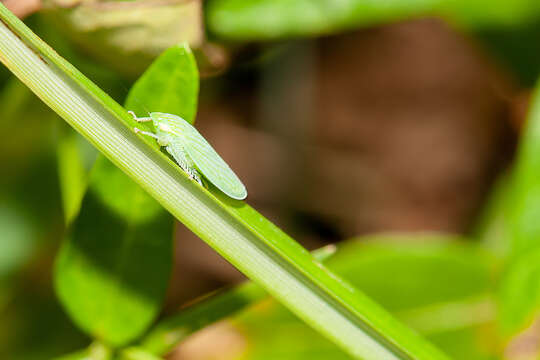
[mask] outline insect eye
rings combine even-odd
[[[171,130],[170,126],[167,124],[163,124],[163,123],[159,125],[160,130],[167,132],[170,132]]]

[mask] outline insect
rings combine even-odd
[[[137,117],[134,112],[130,111],[129,112],[137,122],[152,122],[154,126],[156,133],[148,132],[135,128],[135,132],[155,138],[160,146],[164,146],[166,150],[176,161],[183,170],[194,180],[202,186],[201,174],[221,191],[233,199],[242,200],[247,197],[247,193],[246,188],[229,166],[218,154],[199,132],[190,123],[178,116],[170,114],[158,112],[154,112],[150,113],[150,117]]]

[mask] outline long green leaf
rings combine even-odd
[[[536,247],[540,246],[540,223],[538,220],[540,217],[540,178],[538,175],[540,172],[540,87],[537,88],[531,102],[532,106],[527,119],[527,123],[521,141],[513,181],[514,190],[512,195],[511,210],[511,224],[513,239],[513,247],[514,255],[518,255]]]
[[[307,251],[261,215],[242,202],[230,200],[214,189],[207,190],[195,183],[167,157],[156,149],[158,144],[135,135],[132,128],[136,125],[123,108],[115,102],[45,44],[3,6],[0,6],[0,60],[48,105],[91,142],[108,158],[131,177],[170,212],[202,239],[301,318],[357,358],[372,359],[447,359],[445,355],[392,317],[378,305],[316,261]]]
[[[521,331],[538,319],[538,311],[540,307],[540,266],[538,266],[540,258],[540,201],[540,128],[540,86],[537,87],[531,101],[531,107],[527,119],[527,123],[521,139],[517,162],[512,183],[512,191],[509,195],[511,245],[511,256],[503,277],[499,295],[501,312],[500,317],[500,329],[505,337],[519,336]]]
[[[503,0],[354,0],[208,0],[206,16],[209,29],[218,36],[227,39],[239,41],[256,41],[298,37],[326,35],[359,27],[371,26],[395,21],[436,15],[451,19],[451,21],[473,29],[482,28],[505,27],[534,21],[540,12],[540,7],[537,2],[526,0],[507,1]]]
[[[540,306],[540,248],[537,248],[522,256],[509,267],[502,281],[499,294],[500,310],[500,329],[504,337],[509,338],[515,335],[529,326],[537,319]]]
[[[349,0],[339,1],[317,0],[211,0],[207,8],[207,22],[210,30],[221,37],[237,40],[264,40],[303,36],[314,36],[336,32],[362,25],[370,25],[385,21],[389,21],[428,14],[444,0],[387,0],[383,2],[376,0]]]

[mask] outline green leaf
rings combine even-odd
[[[537,248],[532,251],[520,257],[519,260],[515,261],[504,276],[502,281],[499,295],[500,307],[500,327],[504,336],[509,337],[531,324],[538,315],[538,310],[540,307],[540,248]]]
[[[28,88],[13,76],[2,88],[0,94],[0,127],[5,135],[0,143],[0,162],[2,166],[0,181],[0,288],[6,276],[14,275],[21,267],[26,266],[62,224],[58,222],[60,211],[56,182],[57,178],[54,154],[54,132],[57,118],[35,96]]]
[[[65,308],[78,326],[96,338],[115,346],[122,345],[140,334],[154,318],[160,308],[166,289],[172,264],[172,220],[152,198],[142,192],[137,184],[130,180],[105,158],[100,157],[96,162],[90,178],[89,188],[84,198],[80,213],[58,255],[55,274],[56,291]]]
[[[86,349],[79,351],[53,359],[56,360],[108,360],[112,359],[112,351],[107,347],[99,342],[95,342]]]
[[[120,360],[161,360],[162,358],[154,355],[146,351],[146,350],[135,347],[129,347],[131,348],[124,349],[121,353],[118,358]]]
[[[456,236],[432,234],[413,234],[409,235],[379,235],[359,238],[364,241],[348,242],[326,263],[332,270],[348,279],[357,287],[363,290],[387,309],[396,312],[413,308],[462,299],[491,292],[493,286],[491,273],[495,263],[492,257],[480,249],[462,244],[466,240]]]
[[[2,202],[0,205],[0,230],[2,235],[0,237],[0,285],[6,275],[9,275],[21,265],[29,259],[35,249],[35,238],[36,236],[34,227],[31,221],[12,204]]]
[[[540,245],[540,201],[540,178],[538,175],[540,172],[540,87],[537,88],[532,98],[530,111],[527,118],[527,123],[520,142],[517,160],[517,164],[514,173],[512,199],[510,210],[511,231],[513,238],[513,249],[514,255],[520,254],[537,247]]]
[[[469,29],[478,30],[483,30],[487,29],[491,30],[499,28],[503,30],[510,31],[520,26],[533,23],[537,21],[540,10],[540,3],[527,0],[517,0],[513,1],[499,0],[444,0],[441,7],[440,14],[447,14],[453,19]]]
[[[57,291],[63,303],[78,325],[92,335],[111,344],[120,345],[129,341],[144,331],[159,311],[165,292],[172,263],[172,236],[173,218],[140,187],[101,155],[92,170],[89,193],[84,199],[81,213],[68,240],[64,244],[60,253],[56,274]],[[162,54],[135,84],[128,95],[126,107],[133,109],[147,108],[157,112],[163,106],[184,116],[190,121],[194,120],[198,91],[198,74],[195,60],[187,45],[173,47]],[[73,159],[77,145],[67,142],[64,151],[64,178],[76,171],[75,180],[80,180],[77,158]]]
[[[373,0],[343,0],[339,1],[323,0],[210,0],[207,6],[206,16],[209,29],[218,36],[227,39],[239,41],[269,40],[293,37],[319,36],[344,31],[354,28],[370,26],[407,19],[437,15],[449,19],[453,22],[470,29],[504,27],[531,22],[535,20],[540,12],[540,6],[535,2],[524,0],[509,1],[501,0],[390,0],[383,1]]]
[[[370,25],[385,21],[403,19],[413,16],[421,16],[429,13],[444,0],[388,0],[383,2],[375,0],[346,0],[342,1],[310,0],[212,0],[207,7],[207,23],[210,30],[220,37],[238,40],[264,40],[302,36],[313,36],[332,33],[363,25]]]
[[[540,216],[540,179],[538,175],[540,171],[540,86],[537,87],[531,101],[531,108],[527,118],[527,123],[522,136],[513,180],[510,207],[510,220],[512,240],[512,256],[509,261],[502,281],[499,301],[501,310],[500,327],[505,337],[513,336],[537,319],[540,306],[540,268],[538,264],[540,257],[540,225],[538,220]],[[528,334],[523,334],[526,342]]]
[[[59,141],[57,149],[58,166],[59,178],[61,190],[65,222],[68,226],[77,215],[80,209],[83,197],[87,186],[89,171],[88,163],[94,161],[95,157],[90,155],[91,160],[85,161],[84,147],[86,147],[85,140],[81,138],[78,134],[70,129],[62,129],[64,130]]]
[[[366,236],[344,244],[328,262],[328,266],[388,309],[399,319],[432,341],[454,359],[483,360],[493,360],[497,354],[495,326],[496,316],[496,308],[494,292],[495,285],[494,278],[499,264],[498,259],[467,238],[441,234],[393,234],[385,235]]]
[[[133,133],[134,122],[125,110],[39,39],[18,19],[0,4],[0,60],[48,105],[91,142],[108,158],[141,186],[173,215],[245,274],[310,325],[357,358],[372,359],[447,359],[446,355],[389,315],[386,311],[313,258],[307,251],[268,220],[243,202],[231,200],[214,188],[207,189],[194,182],[169,158],[159,150],[156,142]]]
[[[199,77],[195,59],[187,44],[182,44],[170,48],[161,55],[146,71],[133,86],[127,98],[125,107],[140,116],[147,116],[151,112],[163,112],[178,115],[193,125],[197,108],[197,98],[199,83]]]

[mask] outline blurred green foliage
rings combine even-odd
[[[469,1],[463,0],[393,0],[384,2],[373,0],[347,0],[339,2],[328,0],[211,0],[207,6],[206,16],[210,30],[218,36],[238,41],[255,41],[286,38],[296,36],[315,36],[326,35],[356,28],[370,26],[413,17],[440,16],[472,29],[493,28],[501,27],[506,28],[533,22],[540,17],[540,4],[526,0],[510,1],[500,0],[496,1],[478,0]]]
[[[103,158],[99,158],[90,175],[81,142],[59,125],[56,118],[29,90],[0,69],[0,124],[5,137],[0,143],[0,156],[3,166],[0,181],[0,313],[0,358],[13,359],[44,359],[79,349],[92,341],[76,330],[61,309],[50,290],[52,253],[63,233],[62,206],[70,223],[76,217],[59,254],[57,269],[57,291],[72,320],[91,336],[113,345],[125,345],[146,330],[161,308],[171,266],[172,246],[172,218],[140,189]],[[501,359],[506,344],[524,333],[537,319],[540,306],[539,232],[540,176],[540,95],[536,93],[514,172],[500,185],[485,210],[483,221],[472,239],[447,236],[414,234],[364,237],[344,244],[326,264],[456,359]],[[540,3],[532,1],[492,1],[396,0],[390,1],[208,0],[204,15],[212,41],[238,46],[247,43],[326,35],[400,20],[434,15],[443,17],[460,29],[476,37],[516,74],[523,84],[531,85],[538,77],[540,66]],[[57,9],[29,22],[62,54],[118,99],[125,94],[118,88],[125,75],[138,74],[162,49],[185,38],[202,47],[202,26],[196,18],[200,10],[194,8],[180,13],[161,8],[159,14],[138,12],[136,27],[126,14],[114,14],[105,24],[93,8]],[[228,320],[244,341],[239,359],[349,359],[347,355],[276,303],[268,299]],[[140,78],[129,95],[125,106],[141,115],[156,110],[179,114],[193,122],[197,106],[198,76],[193,59],[180,45],[161,55]],[[154,17],[161,19],[164,13],[173,24],[180,18],[187,22],[163,38],[163,30],[148,31],[144,24]],[[115,56],[127,37],[138,39],[137,49],[125,49],[120,60]],[[132,349],[121,355],[128,359],[151,359],[143,350]],[[94,22],[83,26],[76,19],[87,13]],[[101,60],[100,65],[86,55],[86,51]],[[147,37],[137,37],[137,30],[143,28]],[[72,358],[87,357],[87,350]]]
[[[540,179],[538,176],[540,169],[540,140],[540,93],[536,92],[532,99],[530,112],[520,146],[516,167],[513,174],[513,186],[511,203],[509,204],[511,213],[511,226],[513,239],[512,248],[514,255],[518,255],[535,249],[538,245],[538,241],[540,234],[540,223],[538,220],[540,216]]]
[[[278,39],[301,36],[319,36],[338,32],[360,26],[367,26],[402,19],[430,14],[439,6],[442,0],[394,0],[382,2],[374,0],[347,0],[343,1],[317,0],[215,0],[208,2],[206,16],[209,29],[217,36],[238,41],[254,41]]]
[[[540,148],[538,144],[540,125],[540,94],[537,89],[532,98],[531,107],[520,146],[516,165],[512,175],[504,210],[508,215],[508,232],[510,236],[510,253],[507,266],[499,288],[500,316],[499,327],[506,341],[519,341],[521,336],[527,337],[527,329],[538,321],[538,312],[540,308],[540,269],[538,265],[540,246],[540,228],[538,220],[540,213],[540,183],[538,175],[540,168]]]
[[[57,354],[77,349],[88,341],[79,333],[62,311],[52,291],[50,271],[54,247],[63,229],[61,204],[56,170],[55,141],[58,137],[59,124],[55,115],[25,86],[15,79],[4,79],[0,96],[0,122],[7,135],[0,143],[0,155],[3,165],[0,178],[0,223],[1,228],[0,247],[0,358],[19,360],[35,360],[49,358]]]
[[[159,310],[165,293],[172,264],[172,218],[151,198],[104,157],[99,157],[92,171],[89,188],[82,203],[81,211],[74,223],[58,255],[55,278],[57,292],[61,301],[75,322],[83,329],[96,338],[109,344],[122,345],[141,333],[152,320]]]

